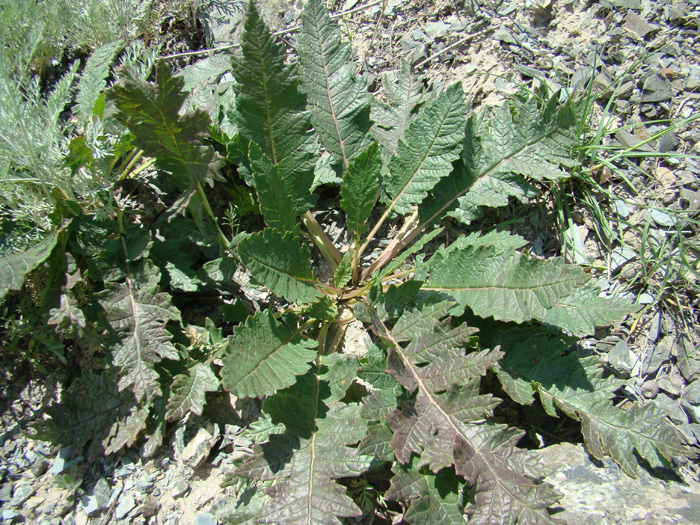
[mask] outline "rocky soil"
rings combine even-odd
[[[524,86],[533,89],[544,82],[551,88],[584,91],[592,80],[595,92],[609,93],[592,110],[599,116],[612,96],[618,131],[609,140],[629,147],[647,140],[643,147],[669,156],[620,166],[631,184],[602,169],[597,181],[617,197],[616,213],[630,225],[613,245],[602,245],[596,236],[594,219],[583,209],[572,214],[585,259],[604,269],[612,289],[640,279],[639,226],[648,222],[647,235],[660,239],[675,220],[669,211],[700,208],[700,127],[696,121],[656,140],[649,140],[661,127],[656,119],[688,119],[700,112],[700,0],[605,0],[589,3],[579,0],[488,1],[387,0],[384,12],[380,1],[340,0],[330,7],[350,12],[340,21],[359,58],[358,71],[381,83],[382,74],[391,78],[404,58],[435,85],[460,81],[476,107],[498,103]],[[0,372],[0,520],[4,523],[87,524],[130,523],[170,524],[181,523],[214,524],[236,486],[221,487],[234,460],[247,452],[227,414],[247,410],[219,392],[202,418],[190,417],[179,423],[154,457],[143,457],[137,449],[94,462],[68,461],[50,444],[31,440],[25,434],[31,422],[42,415],[42,408],[59,396],[64,375],[37,382],[21,367]],[[636,318],[585,343],[584,350],[599,354],[615,372],[628,379],[629,396],[660,403],[690,442],[700,437],[700,360],[696,299],[689,287],[677,286],[676,309],[664,307],[648,291],[634,297],[648,307]],[[562,444],[543,449],[547,480],[565,495],[559,516],[571,523],[700,523],[700,469],[695,461],[681,464],[676,472],[640,472],[639,479],[630,479],[611,461],[592,463],[580,444]],[[240,1],[202,2],[199,12],[211,48],[235,43],[241,28]],[[513,224],[516,231],[530,240],[530,252],[549,256],[562,243],[542,204],[535,202],[531,213]],[[285,31],[298,25],[302,1],[265,0],[262,5],[267,22],[276,30]],[[196,57],[199,69],[221,62],[220,54],[212,58]],[[294,40],[294,30],[285,32],[282,38]],[[616,91],[610,86],[622,75]],[[651,202],[657,209],[644,209]]]

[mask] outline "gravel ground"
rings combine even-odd
[[[374,80],[391,77],[405,58],[434,85],[462,82],[474,108],[500,103],[523,86],[534,88],[543,81],[553,89],[584,90],[591,80],[598,93],[607,91],[615,78],[622,75],[615,108],[617,126],[636,125],[613,135],[610,140],[629,147],[645,140],[661,129],[655,119],[686,119],[700,112],[700,1],[617,0],[596,2],[535,0],[503,2],[494,1],[388,0],[383,13],[381,2],[335,1],[334,10],[356,10],[340,20],[359,58],[361,72]],[[89,523],[217,523],[217,512],[233,494],[233,487],[220,488],[230,466],[245,450],[236,446],[230,413],[246,411],[220,392],[211,398],[205,416],[182,420],[155,457],[145,458],[136,450],[95,461],[67,461],[50,444],[28,439],[24,432],[46,404],[59,396],[63,377],[36,380],[22,367],[0,373],[0,520],[4,523],[84,524]],[[642,314],[585,342],[586,349],[599,355],[628,382],[629,395],[660,404],[691,442],[700,436],[700,334],[697,328],[696,300],[690,287],[679,283],[675,310],[640,292],[636,301],[648,304]],[[650,222],[649,235],[662,237],[674,220],[665,210],[700,209],[700,128],[696,122],[643,146],[672,156],[622,167],[633,188],[603,169],[598,179],[602,187],[620,198],[615,210],[631,227],[619,232],[619,241],[604,246],[596,239],[594,219],[584,208],[571,213],[588,262],[604,269],[611,289],[624,289],[625,283],[639,282],[640,271],[638,226]],[[578,445],[559,445],[546,450],[549,480],[565,494],[566,519],[571,523],[700,523],[700,495],[697,463],[681,464],[680,475],[657,472],[655,478],[643,471],[638,480],[625,477],[614,463],[593,464]],[[212,48],[233,43],[240,33],[240,16],[233,2],[202,2],[200,13]],[[557,252],[562,244],[544,202],[529,204],[541,213],[515,223],[513,229],[530,240],[530,252],[546,256]],[[298,24],[301,2],[266,0],[261,7],[272,28],[283,31]],[[593,107],[594,114],[602,115],[603,104]],[[656,212],[643,209],[649,202],[657,206]],[[293,31],[283,37],[293,41]]]

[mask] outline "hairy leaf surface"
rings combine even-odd
[[[423,101],[425,97],[423,93],[423,83],[412,73],[410,65],[406,62],[402,62],[401,68],[396,82],[389,81],[388,75],[384,75],[382,83],[387,104],[376,99],[372,101],[371,116],[375,123],[372,129],[372,133],[387,152],[392,155],[396,153],[399,141],[403,137],[406,130],[415,117],[415,110]]]
[[[557,180],[569,175],[561,168],[579,165],[568,152],[576,143],[575,129],[576,119],[570,104],[559,106],[555,94],[542,109],[535,98],[527,100],[521,99],[517,105],[509,103],[501,107],[472,116],[467,121],[464,147],[458,167],[449,177],[443,178],[433,190],[431,197],[425,200],[420,210],[421,223],[430,223],[445,214],[467,223],[480,215],[480,206],[503,206],[510,195],[520,198],[534,194],[536,189],[528,184],[526,177],[536,180],[549,179]]]
[[[249,155],[253,179],[257,190],[259,206],[267,225],[283,232],[293,231],[299,211],[303,208],[300,203],[293,200],[297,189],[290,186],[293,182],[290,178],[286,178],[281,174],[278,166],[273,164],[255,143],[251,143]]]
[[[327,356],[294,385],[272,397],[264,404],[263,410],[271,414],[273,420],[285,423],[286,434],[271,435],[268,442],[255,448],[259,455],[245,462],[238,471],[238,475],[264,480],[277,480],[267,492],[273,498],[256,520],[260,523],[342,523],[339,518],[359,516],[362,512],[346,494],[345,488],[335,482],[338,478],[358,475],[369,466],[370,457],[358,455],[357,449],[349,446],[358,442],[365,433],[365,423],[359,416],[360,405],[349,405],[340,401],[351,383],[358,364],[352,359],[337,354]]]
[[[180,420],[189,412],[202,416],[206,392],[212,392],[217,390],[219,386],[219,380],[211,369],[210,365],[203,363],[198,363],[185,373],[177,375],[173,380],[170,396],[166,409],[165,418],[170,421]]]
[[[306,96],[299,91],[299,81],[295,64],[285,64],[286,57],[283,45],[277,42],[265,25],[255,6],[251,0],[241,42],[243,55],[232,57],[236,97],[234,119],[242,135],[259,146],[262,151],[279,170],[280,176],[291,179],[287,187],[295,189],[292,198],[302,198],[308,195],[313,179],[313,171],[318,151],[315,135],[310,132],[310,112],[306,110]]]
[[[273,293],[290,301],[298,303],[310,302],[321,296],[314,286],[314,280],[310,262],[310,254],[308,248],[297,241],[295,232],[288,232],[284,234],[271,228],[267,228],[263,232],[253,234],[240,241],[237,250],[242,263],[258,281],[265,284]]]
[[[396,154],[389,162],[389,171],[384,181],[387,200],[391,202],[396,213],[405,214],[411,211],[412,205],[421,203],[435,185],[452,171],[452,162],[458,158],[463,146],[466,118],[465,98],[460,84],[454,84],[439,94],[433,104],[422,109],[407,130],[405,136],[399,143]]]
[[[567,351],[575,339],[551,335],[540,329],[516,329],[502,334],[497,340],[506,352],[501,369],[497,374],[505,389],[515,401],[525,404],[532,404],[534,392],[538,394],[546,411],[553,416],[557,416],[557,408],[573,418],[581,421],[584,441],[590,453],[599,460],[609,454],[629,476],[636,477],[637,463],[635,452],[653,467],[668,467],[674,456],[689,456],[689,449],[684,446],[678,432],[666,418],[666,413],[652,404],[634,405],[628,410],[623,410],[611,404],[616,392],[625,382],[610,375],[606,377],[601,363],[594,357],[581,358],[574,352]]]
[[[551,519],[546,509],[560,498],[548,485],[534,483],[530,477],[535,471],[528,453],[514,447],[523,434],[506,426],[480,422],[490,415],[496,403],[489,396],[479,395],[479,378],[490,367],[494,367],[503,354],[496,350],[467,354],[462,350],[465,334],[460,334],[460,327],[450,329],[444,317],[453,306],[448,302],[406,312],[397,322],[393,331],[376,318],[375,327],[388,346],[387,369],[405,388],[416,392],[416,396],[385,417],[394,435],[391,445],[399,462],[407,465],[414,454],[418,455],[415,467],[427,466],[435,473],[450,465],[474,487],[473,503],[467,510],[472,523],[512,523],[516,522],[549,523]],[[426,369],[425,363],[438,360],[452,364],[437,371]],[[434,321],[432,329],[426,328],[430,315]],[[400,341],[409,341],[405,347]]]
[[[275,320],[270,311],[263,311],[249,318],[244,325],[239,325],[233,335],[229,337],[222,373],[222,380],[225,388],[238,397],[266,397],[295,383],[296,377],[307,372],[316,356],[317,341],[302,339],[298,331],[289,329],[283,324]]]
[[[554,307],[549,310],[544,318],[544,322],[560,327],[573,334],[581,336],[594,333],[595,327],[609,325],[618,322],[627,315],[639,310],[640,306],[632,304],[627,300],[620,298],[603,298],[598,296],[600,292],[595,286],[585,285],[576,289],[572,295],[564,298]]]
[[[390,500],[405,501],[411,502],[409,508],[404,517],[408,523],[425,524],[465,524],[466,520],[460,504],[459,484],[455,483],[457,479],[451,471],[444,470],[436,475],[429,472],[423,472],[416,469],[398,466],[394,468],[395,474],[391,480],[391,486],[385,497]]]
[[[120,39],[103,45],[96,49],[88,59],[80,79],[74,112],[83,122],[93,115],[93,109],[98,98],[106,86],[111,66],[117,53],[123,48],[124,44]]]
[[[350,166],[344,177],[341,193],[341,206],[345,212],[348,227],[357,237],[367,230],[366,222],[372,211],[379,186],[379,179],[382,162],[377,143],[374,143],[362,152]]]
[[[2,300],[9,291],[17,291],[22,288],[26,275],[46,260],[51,254],[57,242],[57,236],[53,233],[27,249],[4,254],[0,258],[0,300]]]
[[[312,124],[319,134],[322,144],[333,157],[334,161],[346,170],[354,159],[369,143],[371,122],[369,118],[370,106],[370,96],[365,78],[354,78],[353,71],[355,66],[351,59],[351,46],[342,40],[337,24],[331,20],[322,0],[308,0],[302,15],[302,29],[300,34],[298,51],[302,72],[303,89],[308,93],[308,104],[312,112]]]
[[[498,320],[522,322],[532,319],[545,319],[549,309],[560,304],[562,298],[572,295],[576,289],[589,279],[580,267],[565,264],[561,259],[538,260],[528,258],[517,252],[499,250],[492,245],[482,246],[467,245],[463,247],[458,245],[445,249],[440,249],[429,261],[430,275],[422,290],[446,294],[458,301],[461,310],[466,305],[477,315],[484,317],[492,316]]]
[[[106,372],[100,375],[90,372],[85,372],[76,379],[64,393],[60,404],[52,405],[45,410],[51,418],[37,423],[38,438],[50,439],[70,447],[70,455],[79,455],[88,444],[86,456],[91,461],[106,453],[114,452],[133,443],[145,426],[148,412],[139,408],[132,392],[119,390],[115,379]]]
[[[181,321],[180,313],[171,303],[169,294],[162,292],[154,293],[147,289],[150,285],[141,289],[139,281],[129,277],[122,283],[109,283],[105,297],[100,302],[104,309],[108,321],[121,340],[113,352],[113,363],[126,373],[119,382],[119,389],[131,387],[139,403],[145,397],[149,399],[160,395],[159,377],[153,366],[164,358],[176,360],[180,357],[171,342],[172,335],[165,329],[165,323],[170,320]]]
[[[134,135],[133,144],[142,149],[146,155],[157,158],[160,166],[172,173],[174,182],[180,191],[185,191],[197,182],[211,182],[218,176],[210,166],[215,161],[215,153],[212,147],[202,145],[202,139],[207,136],[211,122],[208,114],[201,110],[190,111],[181,116],[179,112],[187,97],[188,93],[182,91],[184,80],[180,77],[173,77],[167,64],[161,60],[155,66],[155,83],[147,82],[128,75],[107,92],[107,98],[115,103],[118,109],[116,116]]]

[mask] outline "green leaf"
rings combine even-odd
[[[260,209],[267,225],[283,232],[288,232],[294,230],[298,214],[297,210],[303,208],[295,203],[292,197],[295,193],[295,188],[289,187],[290,179],[282,177],[277,166],[272,164],[268,158],[255,143],[251,143],[249,154],[252,173],[259,200]]]
[[[555,503],[560,497],[549,485],[534,483],[530,476],[536,475],[536,466],[531,455],[525,450],[515,447],[523,433],[505,426],[481,421],[491,416],[498,401],[480,393],[480,378],[504,356],[499,350],[465,353],[463,346],[470,333],[463,324],[453,327],[445,316],[452,306],[445,302],[405,312],[391,331],[374,315],[374,327],[385,342],[387,349],[387,371],[408,390],[416,393],[384,418],[394,435],[391,444],[397,460],[403,464],[412,464],[418,469],[426,465],[434,474],[450,466],[472,486],[471,503],[467,510],[472,523],[550,523],[547,507]]]
[[[461,84],[456,83],[440,93],[432,105],[422,108],[415,120],[411,124],[399,144],[396,155],[389,161],[389,171],[384,182],[387,196],[395,212],[401,214],[409,213],[412,205],[421,203],[435,185],[452,171],[452,162],[459,158],[464,138],[466,118],[466,106]]]
[[[262,480],[277,480],[268,492],[272,499],[257,519],[261,522],[287,524],[310,523],[343,523],[337,518],[361,516],[362,512],[346,494],[346,489],[334,480],[358,475],[368,468],[371,458],[359,454],[354,446],[365,433],[365,422],[359,415],[360,405],[349,405],[341,401],[352,381],[358,365],[354,359],[337,354],[323,357],[321,363],[299,379],[296,384],[265,401],[263,409],[271,414],[274,421],[282,421],[288,429],[284,435],[271,435],[268,442],[254,449],[258,454],[238,468],[237,475]]]
[[[303,339],[298,331],[287,328],[284,324],[277,322],[269,311],[263,311],[248,319],[244,325],[239,325],[228,341],[222,374],[222,381],[225,388],[238,397],[254,397],[263,398],[291,385],[296,381],[297,377],[307,372],[317,354],[316,349],[318,343],[313,340]]]
[[[384,89],[384,95],[389,104],[385,104],[376,98],[372,101],[371,116],[375,123],[371,131],[387,153],[392,155],[396,153],[399,141],[403,137],[406,130],[415,117],[415,110],[423,101],[425,97],[423,93],[423,83],[411,72],[411,67],[406,61],[402,61],[401,68],[397,80],[393,83],[385,73],[381,84]]]
[[[185,191],[198,182],[210,182],[219,177],[214,168],[215,153],[212,147],[201,145],[204,138],[208,136],[211,122],[207,113],[200,110],[190,111],[181,116],[179,113],[187,97],[187,93],[182,91],[184,80],[180,77],[173,77],[167,64],[162,60],[156,63],[154,84],[128,75],[107,92],[108,99],[114,102],[118,109],[116,116],[134,135],[133,144],[143,150],[146,155],[156,158],[164,169],[172,173],[174,182],[180,191]]]
[[[37,267],[48,258],[56,245],[57,241],[56,233],[52,233],[34,245],[23,250],[19,250],[8,254],[3,254],[0,258],[0,300],[2,300],[9,291],[17,291],[22,288],[26,275]]]
[[[202,416],[206,392],[212,392],[217,390],[219,386],[219,380],[211,369],[209,365],[204,363],[197,363],[184,374],[179,374],[173,378],[170,395],[166,409],[165,418],[170,421],[182,420],[189,412]]]
[[[463,247],[458,246],[438,250],[428,262],[431,273],[422,290],[448,295],[459,303],[459,312],[467,305],[476,315],[483,317],[493,316],[495,320],[513,321],[519,323],[532,319],[545,320],[549,309],[560,304],[562,298],[568,297],[589,279],[580,267],[565,264],[562,259],[530,259],[517,252],[501,251],[492,246],[475,247],[471,245]]]
[[[106,87],[111,66],[117,53],[123,48],[124,43],[121,39],[105,44],[96,49],[88,59],[80,79],[74,112],[81,121],[85,121],[91,117],[93,113],[93,109],[100,95]]]
[[[369,117],[370,98],[366,81],[353,75],[354,65],[351,59],[351,46],[342,40],[337,24],[331,20],[328,12],[322,0],[308,0],[302,15],[302,28],[297,49],[302,70],[303,88],[308,95],[308,104],[312,112],[311,120],[325,148],[332,156],[335,162],[345,170],[368,143],[371,124]]]
[[[137,439],[141,431],[145,429],[147,413],[136,404],[133,393],[119,389],[114,378],[105,372],[100,375],[87,371],[73,381],[64,394],[60,404],[53,404],[45,410],[50,419],[37,422],[36,427],[38,438],[55,441],[69,447],[69,454],[75,456],[81,454],[84,447],[89,444],[86,454],[88,460],[93,461],[109,451],[115,452],[124,446],[129,446]],[[132,432],[127,439],[125,433],[126,428]]]
[[[395,473],[391,480],[391,486],[385,497],[389,500],[404,502],[410,502],[410,506],[404,517],[406,522],[420,524],[466,524],[466,519],[460,504],[460,489],[457,476],[448,470],[441,471],[437,475],[412,468],[405,468],[398,466],[393,469]]]
[[[562,328],[572,334],[581,336],[595,333],[595,326],[607,326],[620,321],[627,315],[638,311],[641,305],[632,304],[627,300],[620,298],[604,298],[599,296],[600,290],[591,284],[576,289],[573,294],[560,300],[558,304],[548,310],[543,320],[545,322]]]
[[[421,223],[430,223],[446,214],[467,223],[479,217],[481,206],[501,206],[507,204],[509,196],[520,198],[536,194],[536,189],[530,185],[525,177],[536,180],[550,179],[557,180],[569,175],[561,167],[571,168],[578,165],[568,151],[578,143],[575,132],[576,120],[570,102],[560,107],[556,94],[541,108],[534,97],[528,100],[519,98],[500,107],[484,111],[468,118],[461,161],[453,173],[436,185],[430,198],[426,199],[420,209]]]
[[[180,312],[170,303],[170,296],[164,292],[151,293],[152,282],[147,278],[137,280],[132,277],[128,277],[122,284],[108,283],[104,296],[100,303],[104,309],[108,322],[121,340],[113,352],[113,363],[126,373],[119,382],[119,389],[131,387],[139,403],[145,397],[149,400],[160,395],[159,376],[153,366],[164,358],[178,360],[179,356],[171,341],[172,335],[164,328],[167,321],[181,321]]]
[[[634,404],[626,411],[611,404],[617,390],[624,385],[624,381],[606,374],[601,362],[596,357],[579,357],[577,351],[568,351],[575,339],[553,336],[542,329],[519,329],[501,333],[495,342],[505,350],[502,368],[497,374],[505,389],[517,402],[528,404],[532,402],[532,394],[536,392],[548,413],[555,417],[557,408],[582,423],[582,432],[585,444],[591,454],[600,460],[609,454],[631,477],[636,477],[638,463],[636,455],[647,460],[652,467],[669,467],[674,456],[688,456],[693,453],[685,446],[679,432],[666,418],[667,414],[652,403],[642,405]]]
[[[345,212],[348,228],[358,238],[367,228],[366,222],[370,215],[374,206],[377,193],[382,162],[377,142],[375,142],[359,155],[349,167],[344,177],[341,192],[341,206]]]
[[[258,145],[262,151],[278,169],[281,177],[291,179],[287,187],[294,188],[293,198],[302,198],[308,194],[313,180],[313,171],[318,151],[315,135],[310,130],[310,112],[306,110],[306,97],[298,89],[299,82],[295,64],[285,64],[286,56],[283,45],[277,42],[265,25],[255,6],[251,0],[241,42],[243,55],[232,57],[233,66],[232,73],[236,81],[233,87],[236,93],[236,102],[234,118],[241,135]]]
[[[334,285],[337,287],[342,287],[346,285],[350,280],[352,276],[352,255],[351,251],[347,251],[343,257],[334,275]]]
[[[239,242],[237,251],[242,263],[255,279],[264,284],[275,294],[286,299],[291,302],[300,303],[311,302],[318,298],[320,294],[314,285],[314,280],[310,262],[311,258],[308,248],[297,241],[295,232],[288,232],[283,234],[271,228],[267,228],[261,233],[255,233]]]

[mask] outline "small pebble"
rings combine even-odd
[[[15,488],[15,490],[12,499],[9,504],[11,507],[18,508],[22,506],[35,492],[35,489],[29,484],[24,484]]]
[[[646,399],[654,399],[658,395],[659,391],[659,386],[655,380],[651,380],[644,383],[641,388],[641,392]]]
[[[179,480],[175,485],[173,489],[172,496],[174,498],[178,498],[184,495],[190,488],[189,483],[185,480]]]

